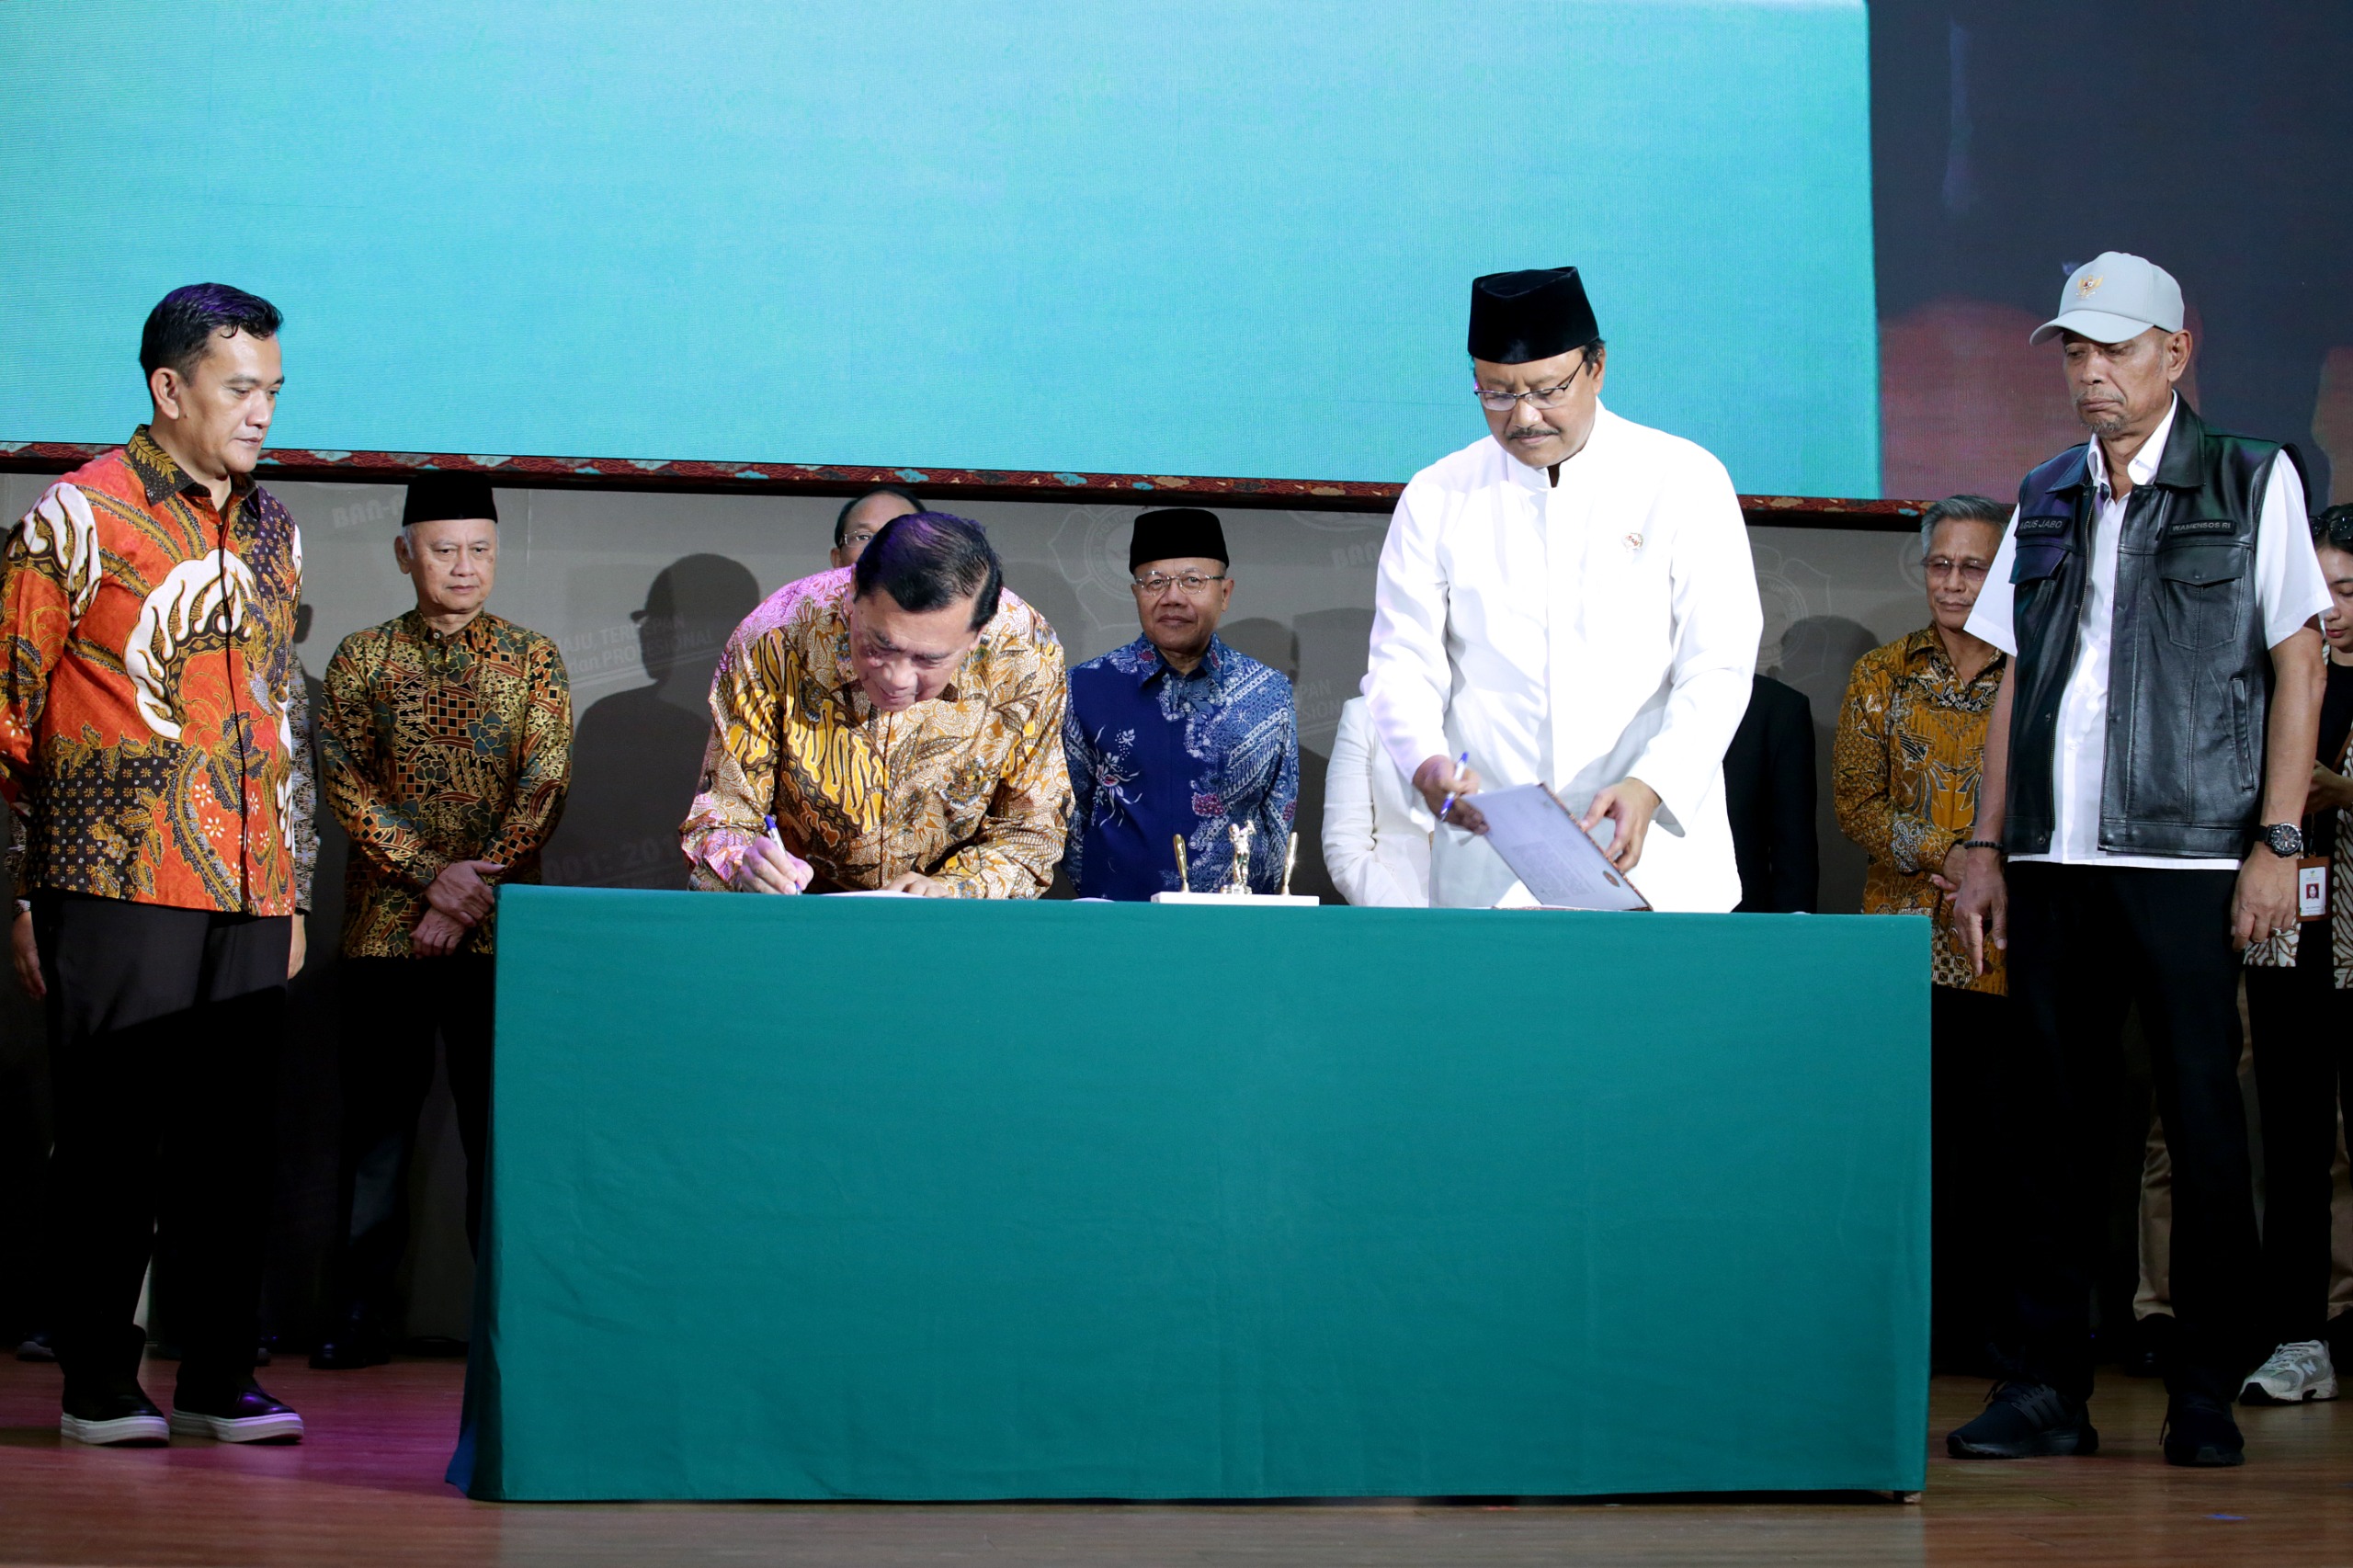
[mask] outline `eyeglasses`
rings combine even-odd
[[[1225,574],[1209,575],[1189,573],[1180,576],[1171,576],[1163,573],[1131,579],[1133,588],[1148,597],[1157,597],[1164,594],[1173,585],[1180,587],[1187,596],[1195,597],[1201,596],[1213,583],[1226,581]]]
[[[1523,399],[1539,410],[1550,410],[1565,404],[1577,381],[1593,363],[1588,359],[1581,362],[1567,381],[1557,386],[1518,392],[1474,387],[1474,394],[1483,407],[1491,413],[1506,413],[1513,410]]]
[[[1988,574],[1991,563],[1972,559],[1958,560],[1940,556],[1929,559],[1924,563],[1927,574],[1931,578],[1946,576],[1957,574],[1968,582],[1982,582]]]

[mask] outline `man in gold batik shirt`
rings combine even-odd
[[[1062,855],[1072,797],[1061,740],[1067,681],[1057,635],[1038,612],[1002,586],[1002,565],[976,523],[929,512],[892,519],[854,564],[788,584],[750,616],[729,642],[710,692],[713,724],[699,794],[680,832],[696,888],[774,892],[882,890],[944,897],[1036,897],[1047,889]]]

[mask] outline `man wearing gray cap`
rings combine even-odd
[[[2011,655],[1988,727],[1984,771],[1953,919],[1964,947],[1982,969],[1986,940],[2006,950],[2019,1039],[1996,1066],[2013,1150],[2006,1170],[1986,1172],[2011,1217],[2016,1376],[1997,1386],[1985,1412],[1948,1437],[1955,1458],[2092,1453],[2090,1299],[2121,1021],[2138,1002],[2176,1186],[2172,1286],[2182,1343],[2170,1369],[2164,1455],[2174,1465],[2237,1465],[2245,1455],[2228,1404],[2264,1350],[2249,1314],[2258,1251],[2238,1060],[2237,987],[2243,949],[2296,925],[2300,828],[2320,711],[2321,642],[2312,620],[2332,603],[2309,538],[2299,472],[2279,445],[2215,432],[2175,392],[2191,351],[2178,284],[2144,258],[2110,251],[2075,271],[2036,343],[2058,335],[2077,416],[2095,437],[2030,472],[1966,631]]]
[[[1528,902],[1528,893],[1483,838],[1475,793],[1483,783],[1551,786],[1657,909],[1726,912],[1742,895],[1723,790],[1722,759],[1749,701],[1762,618],[1742,511],[1724,466],[1695,443],[1619,417],[1600,403],[1606,349],[1576,267],[1492,274],[1472,281],[1468,353],[1489,435],[1419,472],[1402,495],[1381,554],[1365,697],[1383,747],[1441,822],[1431,848],[1430,903],[1461,906]]]

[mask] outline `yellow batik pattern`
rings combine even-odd
[[[710,694],[712,726],[699,790],[680,834],[695,887],[713,891],[730,886],[748,844],[763,835],[771,814],[787,846],[814,869],[814,891],[871,890],[909,870],[938,878],[969,897],[1034,897],[1047,890],[1061,858],[1072,797],[1060,737],[1067,688],[1063,652],[1051,625],[1010,591],[942,696],[897,715],[876,711],[858,684],[848,651],[849,573],[845,568],[787,584],[738,628],[722,656]]]
[[[1930,879],[1974,821],[1988,720],[2006,660],[1997,653],[1972,682],[1962,683],[1932,629],[1925,629],[1865,653],[1853,668],[1833,746],[1834,805],[1842,832],[1870,854],[1862,905],[1865,914],[1917,913],[1935,920],[1931,969],[1936,984],[2000,994],[2006,989],[1998,952],[1988,945],[1989,972],[1976,978],[1944,917],[1943,895]]]

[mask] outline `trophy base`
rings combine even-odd
[[[1150,902],[1158,903],[1267,907],[1315,907],[1321,901],[1313,895],[1291,894],[1231,894],[1209,892],[1164,892],[1153,894]]]

